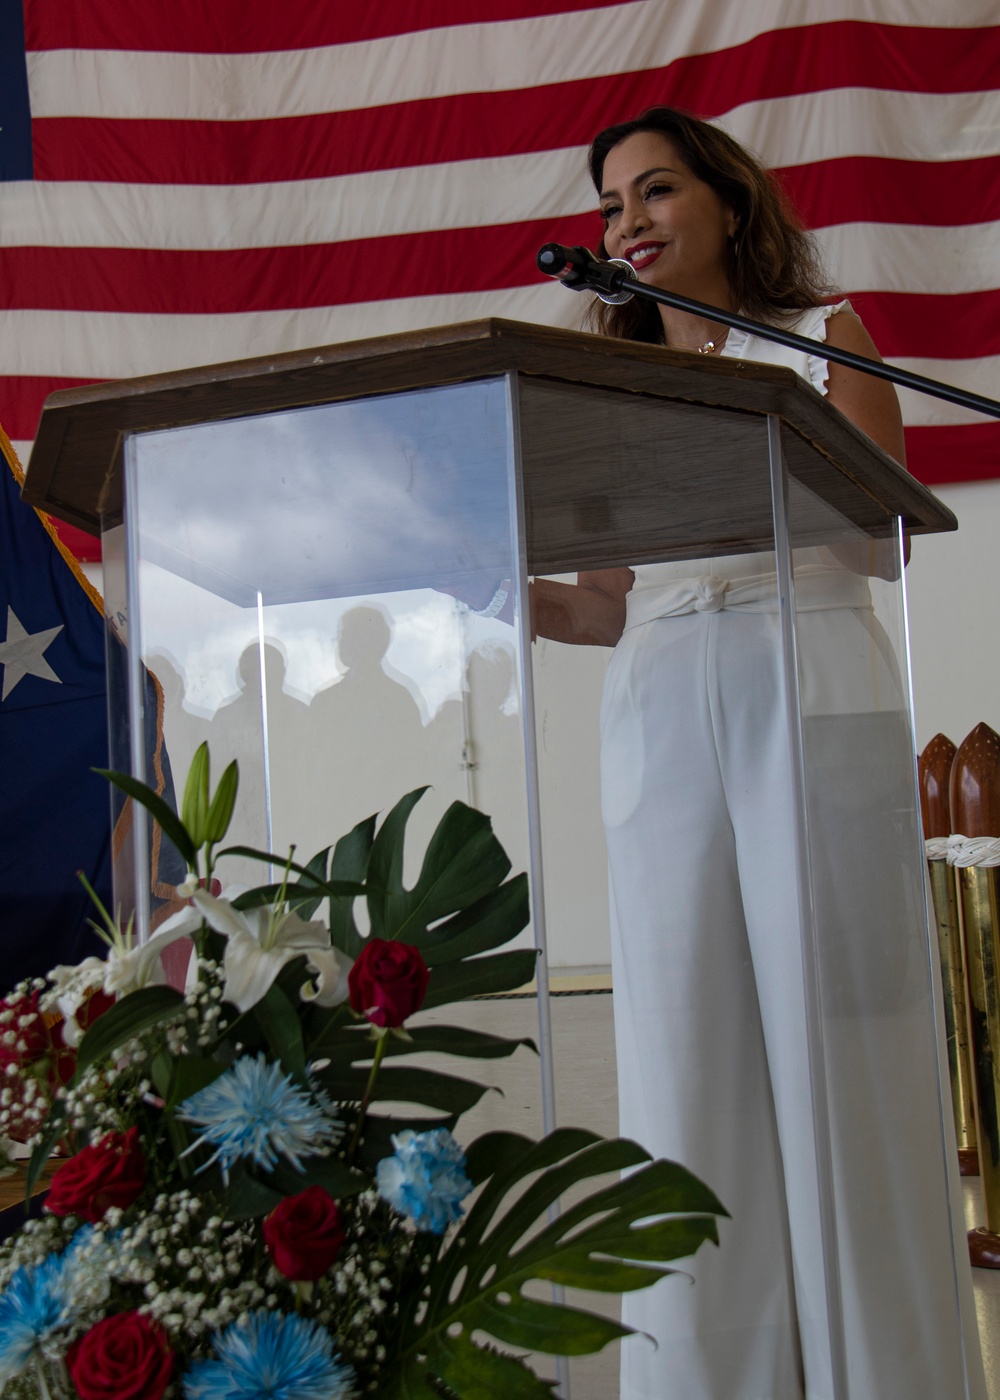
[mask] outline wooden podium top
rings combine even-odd
[[[764,416],[780,414],[789,473],[870,535],[890,534],[897,514],[912,534],[956,529],[953,513],[790,369],[686,352],[496,319],[492,319],[56,392],[47,400],[28,468],[24,499],[94,534],[121,520],[123,491],[122,439],[127,433],[192,425],[515,373],[520,387],[521,455],[532,571],[542,573],[645,558],[725,553],[768,547],[771,536],[769,489],[744,463],[766,461]],[[636,529],[655,498],[656,514],[674,521],[669,541],[640,549]],[[618,502],[631,492],[632,501],[612,520]],[[544,524],[560,507],[564,517],[550,529]]]

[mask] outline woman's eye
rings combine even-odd
[[[620,206],[609,205],[602,208],[600,212],[602,218],[606,224],[620,213]]]
[[[645,198],[656,197],[663,194],[669,194],[674,188],[671,184],[663,182],[658,182],[652,184],[645,189]]]

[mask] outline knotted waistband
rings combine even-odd
[[[678,578],[654,587],[634,589],[626,596],[626,630],[657,619],[696,613],[711,613],[732,609],[761,613],[778,612],[777,577],[772,572],[729,579],[709,574]],[[805,567],[794,570],[796,612],[844,608],[871,609],[872,601],[867,578],[844,570],[820,567]]]

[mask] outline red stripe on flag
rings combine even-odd
[[[190,250],[71,248],[0,248],[0,308],[174,314],[223,314],[338,305],[377,300],[478,291],[527,285],[540,279],[534,259],[540,245],[555,238],[568,243],[596,242],[601,230],[596,213],[564,219],[354,240],[337,244],[227,250]]]
[[[50,517],[53,526],[62,542],[79,562],[98,562],[102,559],[101,537],[91,535],[75,526],[54,517]]]
[[[9,438],[16,440],[34,440],[44,402],[49,394],[61,389],[74,388],[101,381],[92,379],[11,375],[0,377],[0,420]]]
[[[171,0],[171,4],[116,4],[111,0],[61,0],[58,5],[31,3],[25,6],[26,43],[29,50],[86,49],[220,53],[254,53],[336,45],[442,27],[515,20],[537,16],[615,7],[623,0],[378,0],[377,4],[318,3],[314,0],[282,0],[281,4],[252,5],[243,0]]]
[[[19,309],[197,315],[228,314],[342,305],[376,300],[496,290],[529,285],[539,279],[534,256],[545,241],[597,245],[601,226],[595,213],[564,218],[296,247],[225,250],[193,250],[66,248],[0,248],[0,308]],[[854,304],[884,356],[947,359],[1000,355],[1000,290],[946,295],[852,291]]]
[[[980,424],[912,427],[905,430],[908,469],[920,480],[929,486],[977,480],[991,479],[1000,476],[1000,421]]]
[[[882,355],[888,359],[903,357],[955,360],[1000,355],[1000,290],[947,295],[880,292],[851,292],[852,305],[865,324]]]
[[[35,178],[45,180],[81,180],[141,183],[234,184],[317,178],[586,145],[603,126],[632,117],[649,105],[669,102],[711,118],[744,103],[845,86],[866,86],[927,92],[992,86],[1000,64],[1000,27],[975,31],[907,29],[846,21],[765,34],[729,50],[682,59],[666,67],[503,92],[465,94],[349,111],[250,121],[122,120],[91,118],[37,118],[33,124]],[[955,206],[955,198],[932,202],[936,223]]]
[[[858,221],[948,227],[1000,221],[1000,155],[961,161],[920,162],[879,157],[850,156],[778,169],[774,172],[805,223],[812,229]]]

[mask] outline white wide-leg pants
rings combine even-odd
[[[734,609],[657,619],[627,630],[609,665],[602,716],[602,798],[609,850],[621,1133],[693,1170],[714,1189],[732,1216],[721,1224],[719,1249],[706,1245],[672,1277],[624,1299],[624,1321],[656,1339],[630,1338],[622,1344],[622,1400],[832,1400],[832,1382],[804,1003],[787,724],[777,614]],[[912,836],[912,787],[907,791],[907,740],[890,659],[875,646],[870,621],[845,608],[801,616],[810,835],[819,938],[837,1231],[851,1400],[956,1400],[984,1394],[978,1353],[967,1382],[959,1301],[971,1306],[967,1256],[956,1261],[941,1122],[929,963]]]

